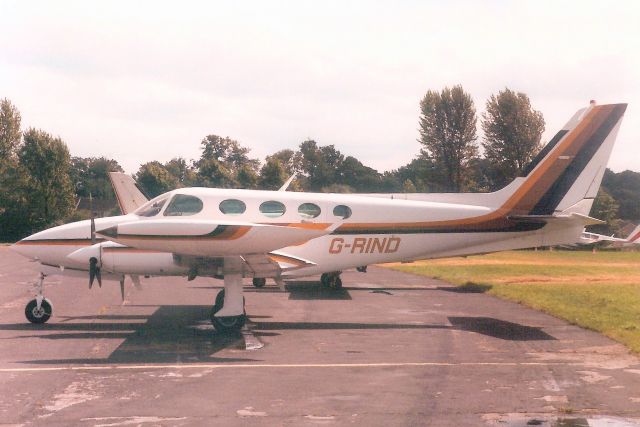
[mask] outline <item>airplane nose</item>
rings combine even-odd
[[[29,237],[21,240],[10,246],[9,249],[19,254],[28,258],[37,258],[35,255],[35,251],[33,245],[30,245]]]

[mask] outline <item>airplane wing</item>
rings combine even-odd
[[[255,277],[275,277],[279,276],[281,272],[294,270],[310,266],[317,265],[308,260],[275,251],[267,254],[255,254],[243,255],[242,258]]]
[[[124,173],[114,172],[109,172],[109,176],[120,208],[123,214],[127,214],[132,212],[147,202],[148,200],[140,190],[132,177]]]
[[[137,249],[152,250],[180,254],[210,257],[231,256],[243,256],[256,253],[265,254],[289,246],[301,244],[329,233],[335,228],[335,224],[309,223],[264,224],[256,223],[208,220],[197,220],[181,218],[124,222],[109,228],[96,231],[97,234],[111,241]]]

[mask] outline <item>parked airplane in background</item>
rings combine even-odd
[[[42,231],[17,242],[12,248],[19,253],[40,262],[41,270],[37,297],[26,306],[26,316],[32,323],[46,322],[52,314],[51,303],[43,297],[43,281],[48,274],[89,274],[89,286],[105,277],[116,278],[124,286],[124,276],[129,275],[136,284],[140,275],[155,276],[171,275],[224,277],[224,288],[216,298],[210,318],[218,331],[237,330],[245,323],[242,277],[253,277],[255,286],[262,286],[267,277],[282,285],[285,278],[322,274],[322,282],[335,287],[341,287],[340,272],[346,269],[378,263],[467,255],[521,248],[575,243],[586,225],[601,222],[588,216],[600,184],[627,104],[589,106],[578,111],[541,151],[523,175],[498,192],[479,194],[331,194],[204,188],[181,188],[161,195],[148,202],[125,175],[115,175],[119,202],[125,215],[77,222]]]
[[[578,241],[573,245],[593,245],[597,243],[605,242],[614,247],[627,247],[640,244],[640,224],[634,228],[634,230],[625,238],[618,238],[611,236],[588,232],[585,229],[581,234]]]

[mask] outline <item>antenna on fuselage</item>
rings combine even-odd
[[[285,183],[280,187],[278,191],[286,191],[289,186],[296,176],[296,173],[293,173]]]

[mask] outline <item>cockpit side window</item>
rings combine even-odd
[[[153,217],[159,213],[166,202],[168,198],[164,197],[166,198],[152,200],[141,207],[137,210],[135,212],[136,215],[146,217]]]
[[[168,205],[163,214],[165,216],[187,216],[196,214],[202,211],[203,207],[203,203],[201,199],[192,195],[176,194]]]

